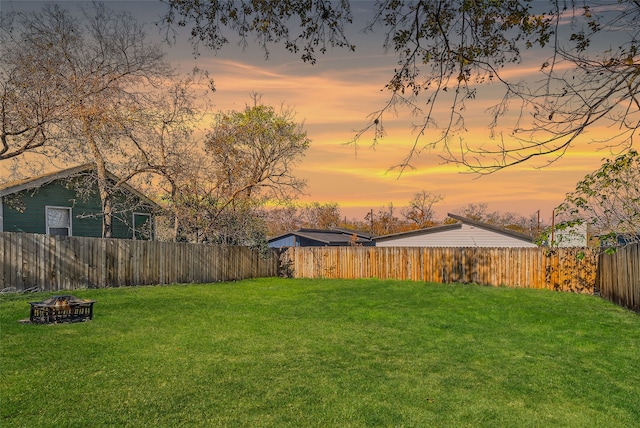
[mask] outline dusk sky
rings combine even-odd
[[[600,166],[602,158],[612,157],[608,150],[587,143],[607,130],[591,129],[579,145],[571,147],[560,160],[543,168],[544,160],[510,168],[487,176],[472,175],[460,166],[443,164],[436,149],[414,160],[415,170],[407,170],[400,176],[389,168],[403,161],[414,140],[411,124],[420,119],[412,117],[404,110],[395,118],[387,117],[385,124],[387,135],[375,148],[371,148],[372,135],[365,135],[357,152],[350,146],[344,144],[353,138],[355,131],[367,125],[367,115],[382,108],[389,95],[383,88],[390,77],[397,60],[393,52],[385,53],[382,45],[384,33],[362,34],[357,31],[366,24],[366,17],[373,7],[373,1],[353,2],[357,21],[349,34],[356,47],[355,53],[337,49],[319,58],[316,65],[307,64],[278,46],[272,46],[270,58],[265,60],[263,51],[252,46],[244,51],[233,41],[216,54],[201,47],[199,57],[195,60],[187,36],[183,35],[176,46],[165,48],[171,62],[187,73],[195,65],[208,72],[215,81],[217,90],[211,97],[215,110],[242,110],[253,92],[261,94],[263,103],[277,107],[282,104],[295,109],[297,121],[303,122],[312,144],[303,161],[297,166],[297,175],[308,180],[307,194],[299,199],[303,202],[338,203],[343,216],[361,219],[371,208],[375,211],[390,203],[399,208],[407,204],[414,194],[423,190],[444,196],[444,200],[436,205],[438,219],[470,203],[486,203],[490,211],[512,212],[528,216],[539,210],[544,221],[550,222],[553,208],[562,202],[566,193],[572,191],[579,180]],[[484,88],[474,103],[468,104],[465,120],[468,132],[461,136],[467,144],[478,144],[490,139],[487,127],[490,119],[485,111],[503,95],[499,88]],[[146,23],[149,34],[156,37],[159,32],[153,25],[166,6],[155,0],[124,2],[106,1],[110,8],[132,11],[138,19]],[[538,70],[542,60],[533,52],[525,52],[525,63],[507,71],[525,78],[529,70]],[[5,11],[12,7],[34,7],[43,3],[19,1],[9,2],[2,0],[0,6]],[[76,2],[60,2],[65,8],[73,8]]]

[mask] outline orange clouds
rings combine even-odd
[[[389,168],[402,162],[415,142],[416,136],[410,127],[423,119],[401,109],[396,116],[387,113],[383,121],[388,135],[374,149],[370,147],[371,135],[364,135],[359,150],[344,144],[369,123],[368,115],[382,108],[390,95],[383,89],[397,64],[394,54],[385,55],[382,48],[383,34],[357,34],[352,38],[358,47],[356,54],[338,50],[320,57],[316,65],[304,64],[297,55],[285,53],[282,47],[273,46],[269,61],[258,47],[250,46],[243,53],[240,47],[230,44],[217,54],[201,49],[201,56],[195,60],[186,34],[181,34],[177,45],[166,49],[170,59],[184,71],[189,71],[195,66],[208,71],[215,82],[217,91],[210,97],[215,110],[241,110],[251,102],[250,95],[255,92],[262,95],[262,102],[274,106],[285,105],[295,109],[298,121],[303,123],[313,144],[297,167],[297,175],[308,180],[307,195],[302,197],[302,201],[337,202],[348,217],[362,217],[371,209],[375,210],[392,202],[397,207],[405,205],[415,193],[424,190],[445,196],[444,201],[436,205],[440,217],[469,203],[487,203],[490,209],[515,212],[525,215],[540,209],[549,217],[552,210],[584,175],[596,169],[607,152],[596,152],[594,147],[581,143],[571,148],[563,158],[543,169],[532,168],[546,163],[538,160],[484,177],[468,174],[460,166],[443,163],[438,150],[426,151],[414,160],[415,170],[408,169],[400,176]],[[456,136],[471,145],[492,144],[487,127],[491,119],[487,110],[502,98],[502,88],[496,85],[480,87],[477,99],[467,101],[465,110],[460,112],[464,117],[466,132]],[[502,71],[504,78],[524,78],[539,71],[543,58],[534,52],[526,52],[527,62]],[[438,105],[440,127],[444,124],[452,106],[445,101]],[[139,12],[149,14],[147,3],[123,1],[118,7],[137,7]],[[438,138],[441,131],[429,131],[419,143],[427,143]],[[603,130],[592,130],[590,134],[596,137]],[[367,4],[358,4],[357,9],[367,9]]]
[[[363,217],[371,208],[375,210],[390,203],[397,207],[405,205],[415,193],[424,190],[445,196],[444,201],[438,204],[440,216],[470,203],[487,203],[491,210],[511,211],[526,215],[540,209],[549,217],[552,210],[585,174],[597,168],[606,153],[598,153],[586,143],[570,149],[562,159],[542,169],[532,168],[547,162],[537,162],[515,167],[484,177],[464,173],[464,169],[456,165],[443,164],[438,151],[426,152],[414,160],[417,170],[406,169],[402,175],[388,169],[403,160],[417,137],[411,130],[411,122],[421,120],[404,112],[396,117],[390,115],[386,117],[387,136],[374,148],[370,148],[371,136],[365,135],[357,152],[345,143],[353,138],[355,131],[367,125],[367,115],[383,106],[389,94],[381,90],[392,68],[372,67],[369,73],[366,65],[381,60],[371,56],[361,62],[340,58],[316,68],[300,62],[247,61],[217,57],[198,60],[200,67],[209,70],[216,82],[217,90],[213,97],[215,108],[220,110],[241,109],[250,101],[249,94],[255,92],[262,94],[264,103],[276,106],[282,104],[293,107],[297,113],[297,120],[304,123],[312,143],[304,159],[297,167],[297,174],[308,181],[307,194],[300,199],[309,202],[337,202],[348,217]],[[486,98],[474,103],[470,102],[464,114],[468,132],[459,136],[470,144],[489,143],[487,108],[497,101]],[[423,138],[423,143],[440,134],[436,132]],[[383,62],[389,63],[389,58],[382,57]]]

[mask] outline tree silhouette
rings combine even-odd
[[[438,150],[445,161],[460,163],[481,174],[541,158],[541,166],[555,161],[579,141],[590,141],[603,146],[614,146],[621,151],[631,147],[640,123],[640,102],[638,96],[640,80],[639,35],[640,4],[637,0],[595,1],[428,0],[408,1],[382,0],[375,3],[373,16],[364,31],[385,31],[384,49],[394,51],[398,59],[397,67],[390,71],[386,88],[389,93],[388,102],[370,115],[370,121],[349,141],[356,146],[366,136],[371,135],[375,145],[385,134],[385,118],[403,109],[416,119],[414,145],[397,167],[401,171],[412,167],[412,160],[426,150]],[[277,2],[220,0],[166,0],[169,10],[163,19],[168,37],[176,27],[189,27],[194,47],[204,46],[216,50],[229,42],[228,35],[235,33],[244,47],[255,39],[268,57],[270,44],[279,44],[308,62],[315,63],[328,47],[357,48],[347,37],[347,28],[354,23],[350,1],[329,2],[322,0],[286,0]],[[465,119],[474,102],[488,91],[494,92],[501,88],[504,97],[487,111],[488,141],[477,142],[467,138]],[[535,52],[537,60],[534,76],[524,80],[522,73],[507,73],[523,63],[524,52]],[[608,137],[590,139],[585,133],[595,127],[611,127]]]

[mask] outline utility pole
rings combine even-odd
[[[374,232],[374,224],[373,209],[371,209],[370,212],[371,231],[371,234],[375,233]]]
[[[552,246],[554,245],[555,233],[555,209],[553,209],[552,214],[552,224],[551,237],[551,241],[550,246]]]

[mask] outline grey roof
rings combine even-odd
[[[382,241],[399,237],[406,237],[418,235],[422,235],[441,232],[443,231],[461,228],[463,223],[471,225],[505,235],[528,242],[533,242],[534,238],[529,235],[494,225],[493,225],[454,214],[448,213],[448,217],[458,221],[458,223],[455,223],[416,230],[386,235],[374,238],[373,239],[377,241]]]
[[[349,234],[350,236],[355,234],[359,237],[370,239],[374,238],[376,235],[371,233],[359,231],[357,231],[350,229],[335,227],[331,227],[330,230]]]
[[[36,177],[9,182],[0,184],[0,197],[6,196],[26,190],[37,188],[57,180],[72,177],[83,173],[92,171],[96,169],[95,164],[84,164],[78,166],[41,175]],[[145,195],[127,183],[123,183],[121,187],[130,193],[143,200],[156,209],[160,209],[161,207]],[[108,177],[115,181],[119,181],[118,177],[107,171]]]
[[[335,228],[329,229],[318,229],[302,228],[298,230],[287,232],[267,239],[269,243],[288,236],[296,236],[320,242],[327,245],[334,245],[348,243],[351,241],[353,235],[356,235],[358,243],[371,241],[373,235],[368,234],[346,229]]]
[[[460,229],[462,227],[462,223],[454,223],[450,224],[408,231],[395,233],[372,238],[377,241],[381,241],[398,237],[406,237],[436,233],[448,230],[456,229]]]
[[[506,235],[519,239],[524,240],[529,242],[533,242],[534,238],[533,236],[494,225],[467,218],[457,215],[449,213],[448,216],[449,217],[464,223],[490,230]]]

